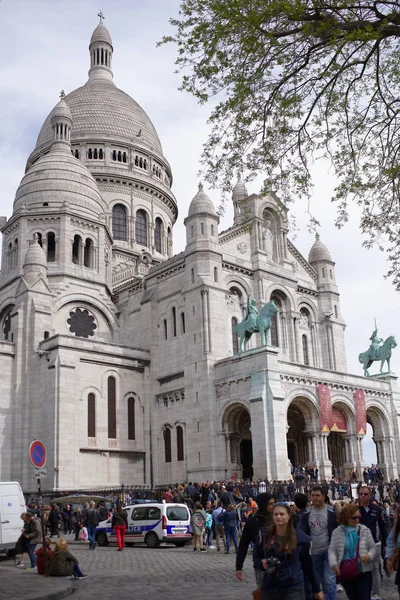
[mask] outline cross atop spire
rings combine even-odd
[[[63,90],[62,89],[59,96],[60,98],[60,100],[64,100],[65,96],[65,91]]]
[[[104,24],[103,23],[103,21],[105,18],[103,13],[100,9],[100,13],[99,11],[98,15],[100,19],[100,25]]]

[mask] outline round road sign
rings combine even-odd
[[[42,468],[46,464],[47,456],[46,450],[44,444],[38,440],[34,440],[30,445],[29,452],[29,456],[32,463],[36,468]]]

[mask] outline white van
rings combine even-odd
[[[128,513],[128,528],[125,534],[125,540],[126,544],[144,543],[151,548],[156,548],[163,542],[171,543],[178,547],[184,546],[192,537],[190,530],[190,513],[188,507],[184,504],[156,503],[148,503],[127,506],[123,508]],[[111,518],[100,523],[96,530],[96,540],[99,546],[105,546],[112,541],[116,541],[116,535],[111,526]]]
[[[23,523],[20,517],[21,513],[26,512],[26,505],[21,487],[18,482],[0,482],[0,552],[11,552],[14,548],[17,541],[21,534]]]

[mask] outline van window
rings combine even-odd
[[[151,520],[156,520],[161,519],[161,513],[160,509],[156,507],[153,507],[148,509],[148,519]]]
[[[141,507],[139,508],[134,508],[132,514],[132,520],[146,520],[147,507]]]
[[[167,515],[167,520],[172,521],[178,521],[187,520],[188,518],[188,512],[186,508],[185,507],[181,507],[177,506],[179,507],[168,507],[167,510],[166,517]]]

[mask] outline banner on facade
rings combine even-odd
[[[332,420],[330,428],[331,431],[336,432],[347,432],[347,424],[345,415],[335,406],[333,407],[332,408]]]
[[[318,384],[318,389],[320,408],[320,424],[322,432],[329,432],[332,421],[332,407],[330,395],[330,391],[328,386],[324,384]]]
[[[358,435],[366,435],[367,419],[365,399],[365,394],[363,389],[357,389],[355,393],[356,422],[356,430]]]

